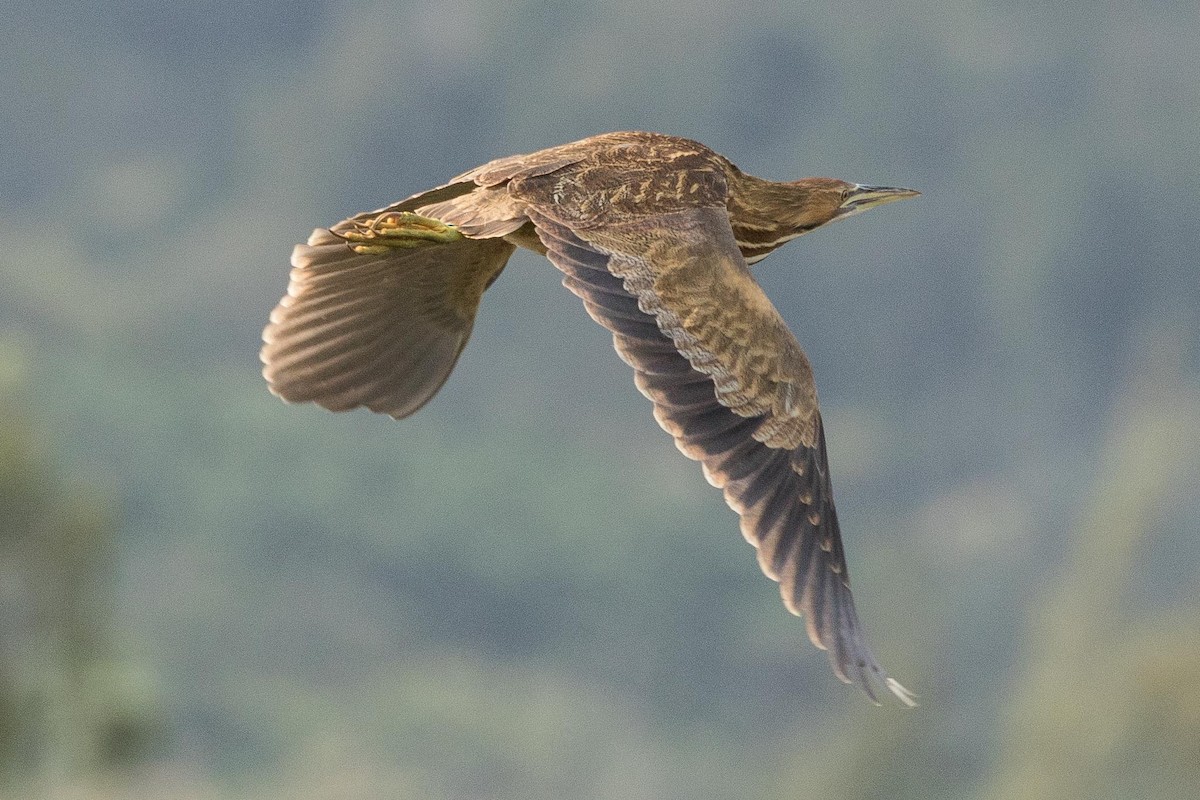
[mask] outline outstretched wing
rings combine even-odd
[[[787,609],[806,618],[809,637],[816,646],[827,650],[836,675],[859,686],[875,699],[873,684],[882,684],[908,705],[913,696],[882,669],[869,648],[854,607],[832,494],[822,424],[809,362],[783,320],[752,277],[736,245],[725,207],[691,208],[580,230],[555,217],[553,208],[527,209],[551,260],[565,274],[564,285],[582,299],[591,317],[611,331],[618,354],[635,370],[636,385],[654,404],[655,417],[684,454],[701,462],[708,481],[723,490],[727,502],[740,516],[743,535],[757,548],[761,569],[779,584]]]
[[[469,337],[482,292],[503,268],[515,247],[501,239],[421,243],[410,248],[389,248],[385,252],[363,254],[350,249],[346,241],[327,229],[316,229],[306,244],[295,246],[287,294],[273,311],[263,334],[263,373],[273,393],[290,402],[311,401],[336,412],[361,406],[399,418],[410,415],[426,403],[446,381]],[[410,200],[390,208],[404,211]],[[435,199],[451,193],[443,188]]]

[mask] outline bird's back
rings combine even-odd
[[[683,207],[701,207],[725,204],[732,165],[717,153],[693,140],[650,132],[624,131],[603,134],[529,154],[498,159],[459,176],[455,181],[474,182],[484,189],[506,185],[508,193],[567,224],[586,227],[673,211]]]

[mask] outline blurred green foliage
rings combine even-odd
[[[130,767],[150,751],[152,737],[162,733],[161,718],[142,670],[124,659],[112,615],[118,529],[111,501],[95,490],[63,479],[47,456],[55,449],[30,422],[21,353],[0,340],[0,480],[0,616],[5,621],[0,627],[0,785],[39,787],[53,796],[79,776]]]
[[[1139,551],[1145,550],[1173,496],[1194,494],[1196,465],[1200,458],[1200,393],[1194,385],[1183,390],[1172,378],[1178,363],[1152,358],[1136,376],[1136,385],[1116,406],[1098,458],[1095,485],[1075,527],[1068,571],[1044,595],[1031,620],[1020,690],[1009,707],[1002,754],[990,798],[1052,797],[1061,798],[1128,797],[1189,798],[1200,783],[1200,630],[1200,607],[1192,596],[1179,608],[1158,615],[1127,604]],[[1158,350],[1170,353],[1177,347],[1179,331],[1161,332]]]
[[[1198,775],[1200,435],[1200,231],[1190,199],[1200,181],[1200,47],[1195,4],[954,6],[922,0],[842,5],[596,2],[336,2],[40,4],[17,0],[0,39],[0,148],[0,291],[0,609],[0,745],[8,797],[563,798],[1193,798]],[[797,241],[755,270],[816,365],[856,600],[882,663],[922,697],[920,709],[874,708],[839,684],[760,574],[729,510],[657,427],[619,358],[544,261],[520,254],[486,297],[473,341],[440,397],[410,421],[285,406],[267,394],[255,360],[260,327],[286,284],[286,253],[312,228],[425,188],[487,159],[624,127],[694,136],[766,178],[819,174],[920,188],[924,196]]]

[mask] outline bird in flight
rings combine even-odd
[[[827,652],[837,677],[862,688],[874,702],[879,684],[910,706],[914,696],[883,670],[870,649],[855,610],[831,487],[824,432],[810,361],[748,268],[778,247],[818,227],[918,192],[819,178],[777,183],[750,176],[707,147],[683,138],[644,132],[616,132],[489,162],[439,186],[377,211],[361,214],[315,232],[292,252],[289,288],[264,329],[261,357],[271,391],[288,402],[311,401],[336,412],[361,407],[403,419],[431,400],[446,380],[468,340],[481,297],[519,246],[544,255],[564,274],[564,286],[581,298],[589,315],[612,333],[617,354],[634,370],[635,384],[654,404],[654,416],[687,457],[700,461],[707,481],[722,490],[765,574],[779,583],[787,609],[805,618],[810,641]]]

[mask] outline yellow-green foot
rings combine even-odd
[[[399,212],[387,211],[372,217],[357,217],[335,227],[332,232],[345,240],[357,254],[381,254],[395,248],[413,248],[435,243],[444,243],[464,238],[454,226],[410,212]]]

